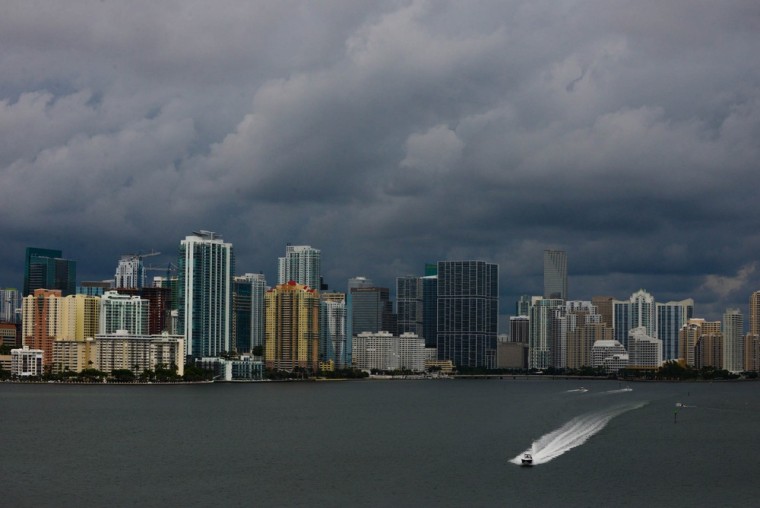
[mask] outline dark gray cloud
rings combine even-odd
[[[184,235],[197,228],[217,230],[236,246],[239,272],[263,270],[272,281],[285,243],[308,243],[322,249],[325,276],[335,288],[359,273],[391,286],[396,275],[422,272],[424,261],[481,257],[501,264],[502,311],[509,314],[518,293],[540,293],[543,248],[567,249],[573,298],[610,294],[622,299],[644,286],[660,301],[694,297],[698,314],[714,319],[728,306],[744,306],[751,290],[760,289],[758,188],[760,184],[760,38],[760,6],[754,1],[651,1],[293,2],[75,2],[12,5],[0,19],[0,212],[4,240],[1,245],[0,285],[19,285],[25,246],[57,247],[79,261],[80,279],[109,278],[121,253],[159,249],[170,259]]]

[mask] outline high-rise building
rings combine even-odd
[[[438,261],[437,351],[439,360],[450,360],[458,367],[482,367],[491,368],[495,366],[495,359],[497,339],[498,303],[498,266],[484,261]]]
[[[679,358],[679,333],[683,326],[693,317],[694,303],[693,299],[686,299],[681,301],[673,301],[665,303],[657,303],[656,307],[657,321],[656,326],[657,334],[656,338],[662,341],[663,349],[663,360],[675,360]]]
[[[116,291],[107,291],[100,299],[100,305],[99,334],[106,335],[118,333],[132,335],[145,335],[149,334],[150,301],[137,295],[120,294]]]
[[[437,293],[438,279],[437,275],[427,275],[422,278],[423,294],[423,325],[422,336],[425,341],[425,347],[430,348],[437,348]],[[437,265],[435,270],[437,273]]]
[[[629,367],[636,368],[659,368],[663,361],[663,345],[662,341],[647,334],[645,327],[638,327],[629,331],[628,343],[629,363]]]
[[[22,338],[23,344],[31,349],[43,351],[43,365],[47,366],[52,364],[52,358],[53,342],[60,333],[60,305],[62,304],[61,291],[57,290],[35,289],[33,294],[25,297],[22,304],[23,324]]]
[[[683,326],[679,332],[679,340],[678,345],[679,349],[678,358],[684,360],[687,366],[697,366],[696,351],[696,347],[699,340],[703,335],[722,335],[722,326],[720,321],[708,322],[701,318],[690,318],[687,323]]]
[[[316,371],[318,367],[319,315],[320,300],[318,291],[308,286],[291,281],[286,284],[279,284],[275,288],[268,290],[265,296],[266,314],[265,366],[271,369],[291,371],[297,367]]]
[[[423,337],[423,278],[416,276],[405,276],[396,278],[397,324],[397,334],[400,335],[404,333],[413,333],[419,337]]]
[[[530,310],[532,299],[531,295],[521,295],[516,302],[515,307],[515,316],[529,316]]]
[[[699,338],[695,347],[695,368],[700,369],[707,367],[712,367],[717,369],[722,367],[724,363],[723,358],[723,333],[703,333]]]
[[[348,365],[352,365],[353,343],[353,337],[356,333],[353,329],[353,312],[352,289],[363,288],[369,288],[375,286],[371,279],[359,276],[351,278],[347,281],[346,302],[346,352]]]
[[[96,296],[90,296],[79,294],[64,297],[59,307],[60,316],[59,320],[60,326],[60,330],[55,339],[83,341],[88,338],[92,338],[98,333],[100,322],[101,298]]]
[[[29,296],[37,289],[48,289],[52,290],[59,289],[63,297],[76,293],[76,261],[61,258],[63,251],[28,247],[25,253],[25,266],[23,296]]]
[[[21,295],[16,288],[6,288],[4,289],[0,289],[0,322],[7,323],[15,323],[20,322],[21,300]]]
[[[557,299],[568,300],[567,266],[567,256],[565,251],[553,250],[544,250],[544,298],[549,299]]]
[[[740,372],[743,367],[743,317],[739,309],[727,309],[723,316],[723,369],[733,372]]]
[[[265,329],[264,324],[264,297],[266,290],[266,281],[264,275],[260,273],[247,273],[241,276],[234,277],[233,304],[234,313],[233,326],[233,333],[235,348],[238,353],[249,353],[255,348],[264,344]]]
[[[640,290],[632,294],[628,301],[613,300],[613,317],[614,339],[621,343],[625,347],[627,347],[628,333],[631,329],[643,326],[646,330],[646,334],[651,337],[657,337],[657,317],[655,300],[653,296],[641,288]]]
[[[760,335],[760,291],[755,291],[750,295],[749,304],[749,333],[753,335]]]
[[[552,366],[553,361],[552,354],[552,341],[553,333],[552,328],[555,309],[559,308],[563,303],[563,299],[547,299],[538,297],[533,299],[529,317],[530,322],[529,327],[529,356],[528,367],[532,369],[544,369]]]
[[[387,331],[392,334],[397,326],[389,296],[390,292],[388,288],[378,287],[359,287],[350,289],[352,312],[352,332],[355,336],[362,332],[372,332]]]
[[[319,290],[321,287],[321,251],[310,246],[306,245],[295,246],[287,244],[285,257],[279,257],[278,284],[284,284],[290,281],[294,281],[300,284]]]
[[[186,237],[180,244],[178,260],[178,298],[179,304],[178,329],[186,341],[185,353],[191,358],[214,357],[231,350],[232,308],[232,279],[234,272],[234,256],[232,244],[226,243],[215,233],[202,230]]]
[[[319,350],[319,361],[324,362],[333,361],[337,368],[346,368],[351,365],[347,363],[346,340],[346,309],[345,294],[338,292],[322,292],[320,296],[320,327]]]
[[[551,327],[551,366],[558,368],[564,368],[571,367],[572,359],[577,363],[579,357],[584,359],[590,355],[590,345],[582,340],[589,334],[576,332],[585,327],[602,323],[601,317],[597,312],[596,307],[589,301],[566,301],[554,310]],[[590,363],[579,365],[573,365],[572,368],[577,368],[581,366],[589,366]],[[573,348],[583,347],[585,351],[579,352]]]
[[[526,344],[529,344],[530,328],[530,320],[529,315],[530,311],[528,308],[528,314],[524,315],[510,316],[510,341]]]
[[[611,296],[593,296],[591,302],[597,308],[597,312],[601,317],[602,322],[611,328],[613,325],[613,302],[615,298]]]

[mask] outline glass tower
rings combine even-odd
[[[217,234],[207,231],[198,231],[181,241],[178,260],[178,298],[179,302],[178,329],[185,336],[187,356],[193,358],[214,357],[231,350],[232,287],[234,268],[234,257],[232,244],[224,242]]]
[[[483,367],[490,368],[494,366],[497,337],[498,303],[498,265],[480,261],[439,261],[438,266],[437,313],[437,341],[438,359],[443,360],[450,360],[456,365],[462,367]]]
[[[567,300],[568,285],[567,278],[567,256],[565,251],[553,250],[544,250],[544,298],[551,299],[558,299]]]

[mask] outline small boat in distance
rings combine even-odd
[[[521,465],[524,466],[532,466],[533,464],[533,459],[531,454],[527,453],[525,453],[522,458],[521,461]]]

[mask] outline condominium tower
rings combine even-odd
[[[179,304],[178,331],[185,336],[186,344],[185,353],[190,357],[196,358],[217,356],[231,350],[232,286],[232,276],[234,272],[234,257],[232,244],[224,242],[216,233],[202,230],[186,237],[180,244],[178,260],[178,296]]]
[[[300,284],[319,290],[321,286],[320,282],[321,268],[321,251],[310,246],[306,245],[295,246],[287,244],[285,256],[279,258],[278,280],[278,284],[284,284],[290,281],[294,281]]]

